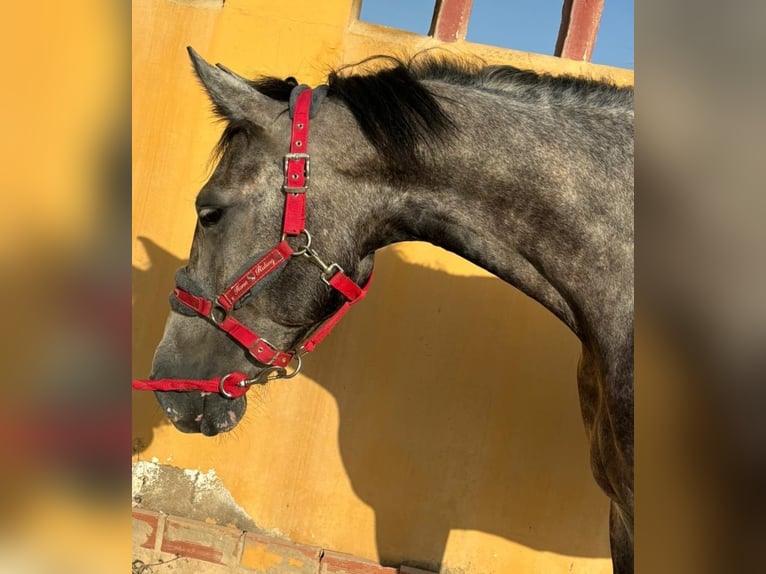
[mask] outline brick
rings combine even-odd
[[[234,529],[186,519],[167,517],[164,534],[160,551],[171,554],[176,554],[186,557],[222,565],[233,566],[238,563],[241,546],[242,532]]]
[[[147,548],[145,549],[154,550],[159,528],[160,515],[154,512],[137,509],[133,509],[132,514],[132,543],[134,547]]]
[[[231,574],[234,572],[240,573],[241,571],[231,567],[199,560],[183,557],[179,559],[172,555],[168,554],[162,554],[159,558],[147,563],[150,567],[145,570],[145,574]]]
[[[326,552],[322,558],[321,563],[320,574],[397,574],[397,569],[383,566],[371,561],[358,558],[349,555],[332,552]]]
[[[264,574],[315,574],[319,565],[320,550],[318,549],[251,533],[245,535],[243,552],[240,564],[249,572],[256,572]]]

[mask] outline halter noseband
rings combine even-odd
[[[180,303],[179,312],[204,317],[227,334],[250,353],[255,360],[266,367],[255,377],[250,378],[244,373],[234,372],[208,380],[181,379],[133,380],[132,387],[137,390],[179,391],[194,390],[217,392],[228,398],[236,398],[245,394],[251,385],[264,383],[270,380],[293,378],[299,371],[302,364],[301,357],[315,348],[329,333],[352,306],[366,295],[372,275],[362,287],[349,278],[337,263],[326,264],[311,246],[312,238],[305,226],[305,194],[309,186],[310,160],[308,149],[309,121],[324,96],[324,86],[314,90],[302,84],[294,88],[290,103],[292,120],[290,151],[284,158],[284,177],[283,190],[285,198],[281,241],[250,265],[239,275],[215,298],[208,298],[190,285],[181,286],[179,278],[171,297],[172,302]],[[346,298],[344,304],[293,350],[283,352],[266,339],[237,320],[231,313],[265,279],[284,266],[291,258],[304,256],[321,270],[321,280]],[[305,237],[305,244],[294,250],[287,241],[288,237]],[[288,374],[287,367],[294,360],[298,361],[294,370]]]

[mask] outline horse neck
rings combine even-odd
[[[505,93],[469,92],[465,87],[437,86],[445,102],[468,102],[445,104],[458,128],[431,157],[418,185],[391,187],[393,224],[406,238],[427,241],[458,254],[525,292],[560,318],[584,342],[597,332],[615,336],[615,331],[632,324],[633,228],[632,111],[577,109],[531,102],[516,102]]]

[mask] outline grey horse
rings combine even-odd
[[[351,280],[364,285],[372,271],[375,251],[394,242],[421,240],[443,247],[482,267],[541,303],[565,324],[583,343],[577,378],[594,479],[611,500],[610,539],[615,573],[633,572],[633,89],[581,79],[543,75],[507,66],[484,66],[426,56],[407,62],[378,57],[376,70],[358,73],[344,69],[331,73],[321,95],[326,96],[311,120],[311,178],[306,226],[323,261],[336,262]],[[218,166],[195,200],[199,217],[188,263],[176,280],[209,295],[222,292],[247,260],[279,243],[282,214],[285,146],[291,137],[290,99],[298,83],[293,78],[246,80],[222,66],[211,66],[190,49],[194,69],[227,127],[216,150]],[[343,303],[342,297],[319,280],[317,267],[304,258],[294,257],[232,312],[279,349],[292,349]],[[268,369],[210,323],[174,306],[155,354],[151,379],[206,378],[237,370],[257,374]],[[231,430],[245,413],[246,399],[193,391],[155,393],[161,405],[177,429],[211,435]]]

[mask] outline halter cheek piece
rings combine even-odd
[[[201,288],[182,272],[176,275],[176,287],[171,295],[171,306],[177,311],[206,318],[249,352],[255,360],[266,367],[256,377],[250,378],[245,373],[233,372],[213,379],[203,380],[180,379],[134,380],[131,387],[138,390],[180,391],[191,390],[218,392],[228,398],[240,397],[254,384],[261,384],[270,380],[291,378],[298,373],[302,365],[301,357],[315,348],[329,333],[352,306],[366,295],[372,277],[361,287],[350,279],[337,263],[326,264],[311,246],[312,238],[305,226],[305,194],[309,186],[310,174],[310,158],[308,152],[309,121],[315,114],[326,93],[326,86],[321,86],[314,90],[303,84],[294,88],[290,98],[290,114],[292,121],[290,149],[284,158],[284,175],[283,190],[285,198],[281,241],[250,264],[215,298],[207,298]],[[279,270],[293,258],[303,256],[321,269],[321,280],[344,296],[345,302],[333,315],[318,326],[305,340],[290,351],[282,351],[240,322],[231,313],[267,278]],[[303,236],[305,243],[297,249],[292,248],[286,238]],[[296,365],[288,375],[287,367],[295,359]]]

